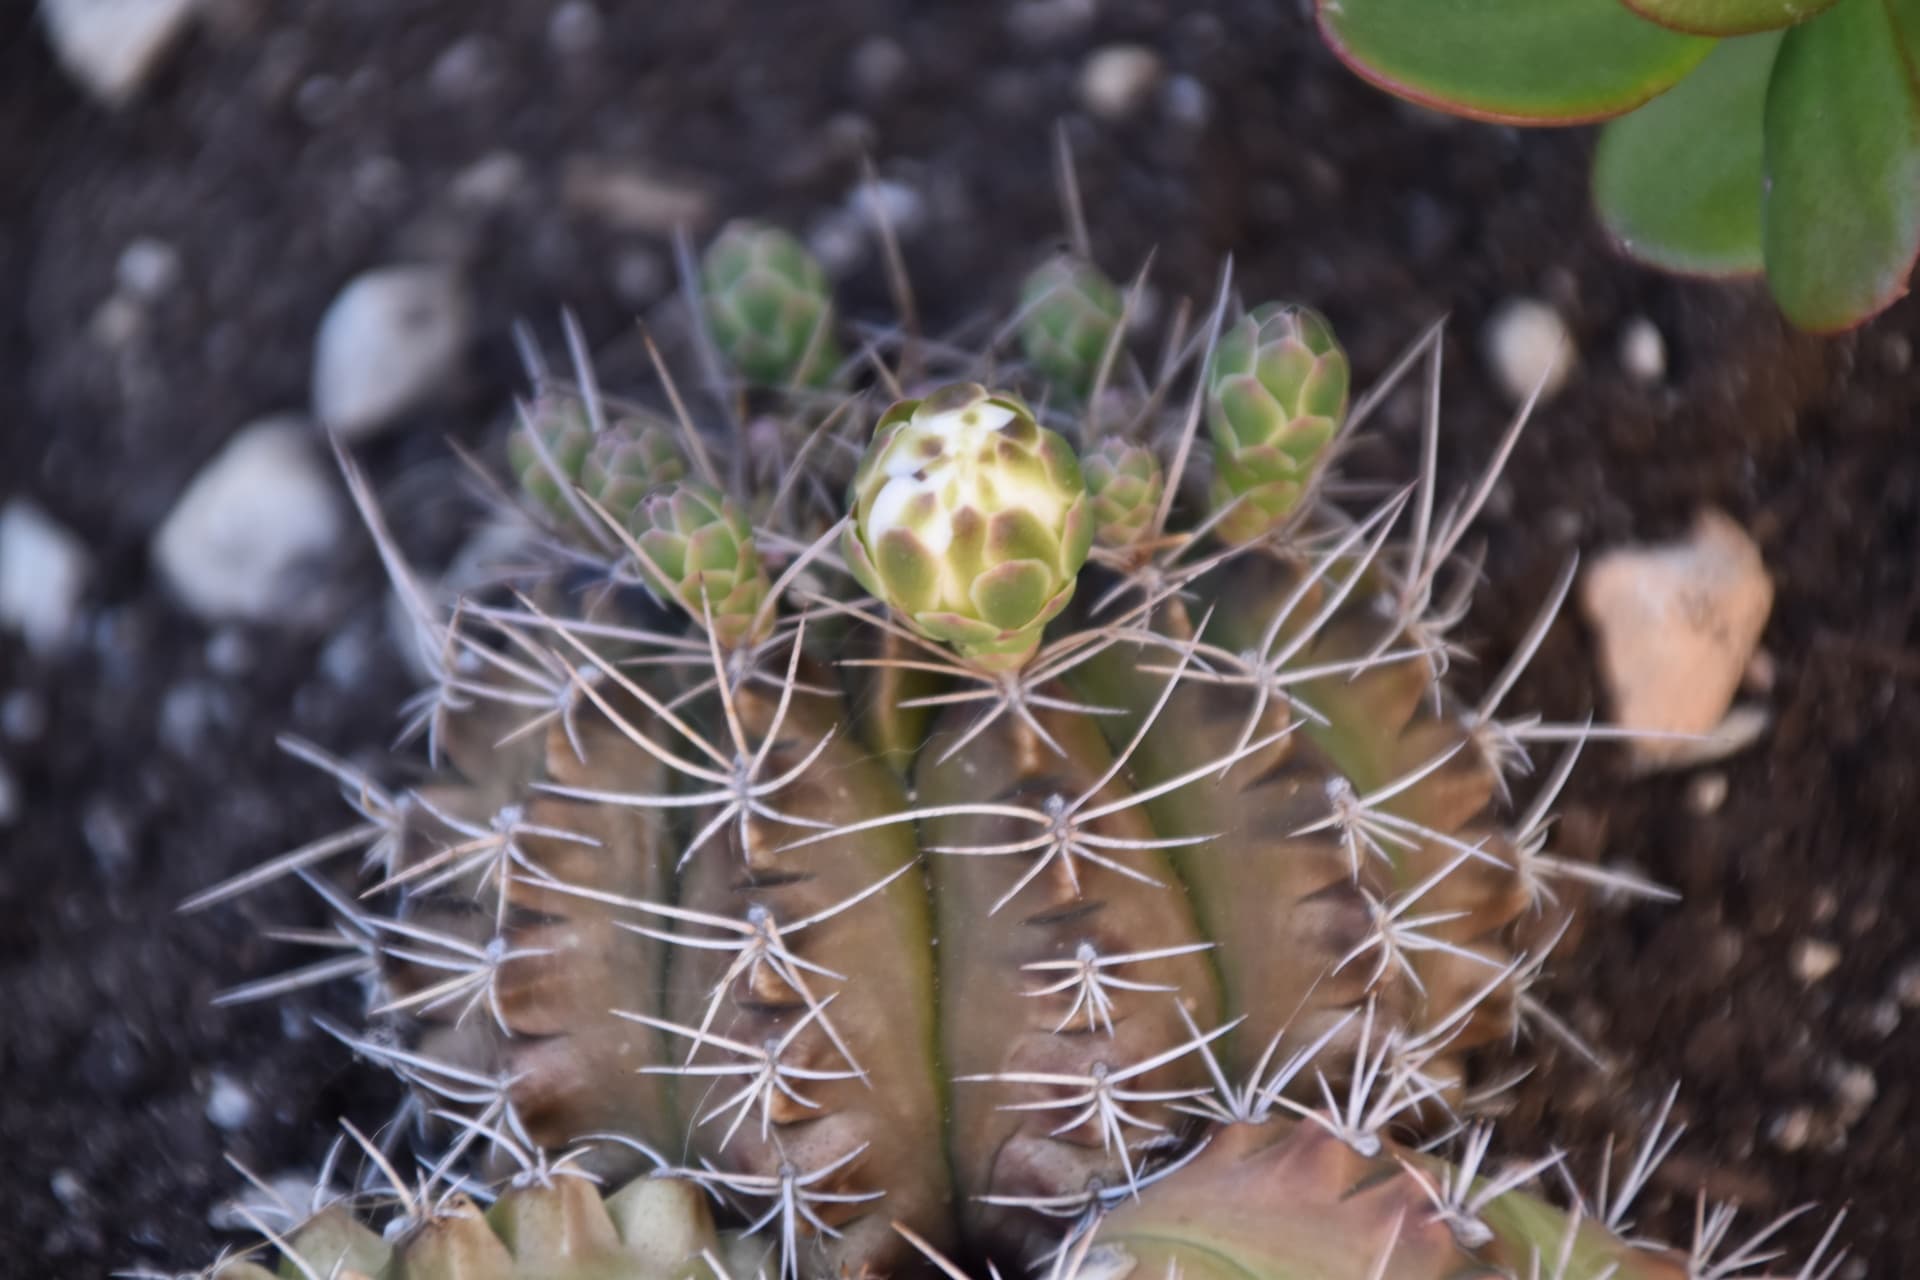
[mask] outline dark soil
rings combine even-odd
[[[186,919],[172,913],[181,897],[334,821],[330,790],[271,747],[288,727],[344,753],[379,759],[407,679],[386,643],[384,587],[367,549],[347,568],[348,593],[322,633],[204,627],[172,604],[146,559],[152,529],[195,469],[248,420],[306,403],[311,336],[327,301],[357,270],[421,255],[466,263],[483,332],[454,400],[367,447],[363,456],[411,553],[444,558],[461,534],[444,435],[482,443],[516,382],[508,326],[573,307],[599,342],[658,300],[672,272],[662,236],[620,229],[566,195],[569,164],[613,160],[702,192],[714,219],[749,211],[804,228],[847,198],[863,146],[926,201],[906,253],[931,321],[948,324],[998,304],[1059,225],[1049,172],[1049,123],[1069,119],[1099,256],[1121,269],[1158,247],[1155,278],[1166,295],[1204,295],[1227,252],[1248,295],[1299,295],[1328,309],[1368,376],[1441,312],[1452,312],[1444,454],[1454,482],[1488,455],[1507,413],[1481,367],[1476,336],[1489,309],[1516,292],[1549,297],[1574,324],[1584,364],[1524,440],[1485,523],[1488,579],[1466,638],[1497,667],[1571,552],[1678,532],[1701,504],[1721,505],[1754,533],[1775,576],[1770,734],[1724,767],[1725,804],[1696,813],[1689,775],[1634,779],[1615,752],[1592,750],[1569,792],[1568,834],[1685,891],[1683,905],[1599,908],[1544,994],[1616,1063],[1606,1076],[1548,1045],[1506,1128],[1510,1145],[1569,1148],[1585,1175],[1607,1134],[1632,1135],[1674,1080],[1689,1129],[1641,1224],[1684,1238],[1697,1186],[1768,1216],[1810,1200],[1823,1206],[1786,1233],[1803,1248],[1841,1206],[1863,1275],[1898,1277],[1920,1268],[1920,1105],[1920,879],[1909,866],[1920,821],[1920,383],[1909,366],[1920,310],[1904,303],[1857,335],[1824,341],[1785,332],[1758,287],[1674,282],[1617,260],[1589,219],[1582,180],[1590,138],[1447,123],[1396,105],[1341,71],[1291,4],[1111,2],[1092,25],[1036,36],[995,6],[847,1],[601,5],[602,27],[579,53],[556,51],[547,2],[356,0],[282,6],[225,0],[132,110],[111,117],[84,101],[50,62],[27,4],[0,13],[0,491],[27,492],[86,539],[101,563],[84,641],[46,661],[0,639],[1,756],[24,800],[0,850],[0,1274],[67,1277],[210,1258],[209,1206],[237,1185],[222,1152],[269,1173],[312,1162],[340,1112],[378,1107],[378,1085],[306,1022],[332,996],[274,1009],[213,1010],[208,997],[274,961],[254,925],[300,915],[291,894]],[[1125,125],[1080,116],[1073,83],[1088,49],[1122,38],[1150,42],[1208,98],[1204,124],[1154,103]],[[1514,703],[1576,718],[1597,702],[1591,641],[1571,613],[1556,625]],[[142,235],[177,248],[185,274],[128,334],[101,332],[121,248]],[[1670,375],[1649,389],[1622,374],[1615,343],[1630,317],[1648,316],[1667,335]],[[503,198],[478,212],[450,194],[457,174],[502,151],[522,166]],[[236,1131],[215,1129],[205,1103],[219,1072],[256,1101]],[[1799,940],[1837,945],[1839,966],[1808,984],[1791,964]],[[891,83],[855,51],[884,31],[907,55]],[[882,311],[883,280],[871,261],[846,286],[855,310]],[[1410,415],[1388,415],[1387,446],[1411,459]]]

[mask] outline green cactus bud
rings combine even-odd
[[[642,551],[641,570],[649,585],[660,595],[677,601],[697,619],[711,618],[712,631],[721,644],[731,649],[761,638],[759,614],[770,587],[751,526],[732,499],[701,483],[683,482],[655,492],[637,504],[628,527]]]
[[[1058,434],[1041,427],[1020,399],[973,384],[953,384],[922,399],[899,401],[883,415],[852,484],[843,553],[862,586],[901,613],[918,632],[952,646],[980,668],[999,671],[1017,670],[1034,653],[1045,625],[1066,606],[1091,545],[1092,523],[1083,475],[1070,445]]]
[[[585,406],[574,398],[543,393],[515,427],[508,439],[509,463],[524,495],[563,525],[578,523],[578,516],[567,495],[580,483],[585,462],[596,440]]]
[[[1165,489],[1164,471],[1156,455],[1146,446],[1109,437],[1101,440],[1081,460],[1091,504],[1095,543],[1108,548],[1125,548],[1139,539],[1151,525]]]
[[[1223,539],[1241,543],[1261,536],[1293,513],[1348,409],[1349,364],[1327,321],[1314,310],[1295,304],[1267,304],[1240,318],[1220,339],[1207,372],[1207,418],[1215,446],[1214,509],[1219,510],[1238,498],[1239,504],[1215,527]]]
[[[629,420],[615,423],[604,436],[595,441],[580,470],[580,487],[624,526],[642,499],[655,490],[686,478],[688,467],[672,426],[665,423],[643,420]]]
[[[1039,374],[1081,399],[1090,391],[1104,354],[1121,322],[1123,307],[1119,290],[1095,265],[1064,252],[1048,260],[1028,276],[1022,289],[1020,337],[1025,358]]]
[[[704,254],[701,276],[707,326],[721,353],[738,372],[752,382],[772,386],[820,387],[830,381],[842,356],[833,332],[833,305],[823,268],[798,240],[786,231],[749,221],[730,223]]]

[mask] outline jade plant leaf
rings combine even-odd
[[[1729,36],[1781,29],[1806,21],[1833,6],[1838,0],[1623,0],[1627,7],[1646,18],[1679,31],[1705,35]]]
[[[1627,112],[1670,88],[1696,67],[1712,48],[1713,40],[1677,33],[1639,18],[1617,0],[1317,0],[1318,21],[1329,46],[1360,75],[1390,92],[1449,113],[1512,123],[1570,124],[1605,119]]]
[[[1624,250],[1642,261],[1665,270],[1695,275],[1722,276],[1756,273],[1762,268],[1763,117],[1769,76],[1783,38],[1779,32],[1722,41],[1696,71],[1669,92],[1605,127],[1595,153],[1592,182],[1595,204],[1603,224]]]
[[[1848,0],[1813,22],[1789,30],[1782,43],[1765,102],[1763,245],[1769,284],[1781,309],[1795,325],[1818,332],[1853,326],[1903,295],[1920,243],[1920,89],[1909,60],[1920,25],[1920,0]]]

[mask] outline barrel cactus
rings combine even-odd
[[[835,411],[862,439],[836,519],[760,491],[718,427],[684,415],[672,435],[604,411],[592,376],[542,390],[513,447],[518,506],[548,567],[445,611],[386,547],[436,679],[413,707],[427,777],[397,788],[302,743],[293,748],[337,777],[357,821],[199,896],[197,910],[286,874],[304,879],[334,915],[319,962],[236,993],[241,999],[348,976],[371,992],[371,1030],[336,1032],[411,1088],[406,1132],[352,1139],[367,1176],[267,1227],[283,1275],[437,1280],[871,1276],[994,1267],[1143,1280],[1442,1280],[1471,1274],[1573,1280],[1729,1277],[1765,1263],[1764,1236],[1728,1251],[1728,1221],[1707,1218],[1691,1255],[1633,1235],[1628,1208],[1665,1144],[1650,1137],[1618,1186],[1560,1208],[1531,1188],[1554,1160],[1494,1168],[1476,1108],[1477,1065],[1541,1012],[1529,991],[1581,882],[1646,886],[1548,851],[1547,814],[1565,767],[1513,802],[1539,722],[1500,713],[1515,667],[1469,703],[1448,684],[1455,545],[1487,488],[1440,508],[1432,472],[1367,511],[1344,511],[1322,482],[1372,398],[1349,408],[1345,357],[1324,318],[1295,306],[1231,313],[1224,281],[1203,332],[1148,380],[1120,344],[1098,356],[1138,390],[1127,413],[1092,418],[1083,358],[1055,388],[1052,357],[1002,365],[930,343]],[[732,230],[698,311],[732,360],[770,351],[750,411],[818,425],[817,355],[835,349],[824,285],[762,230]],[[1047,308],[1028,308],[1027,352],[1098,354]],[[225,1280],[271,1275],[259,1252],[215,1267]],[[764,309],[780,340],[742,346]],[[1113,297],[1074,263],[1076,297]],[[348,466],[371,528],[386,541],[368,489]],[[746,281],[780,305],[715,296]]]

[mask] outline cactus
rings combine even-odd
[[[1717,1260],[1729,1220],[1707,1218],[1691,1256],[1632,1237],[1625,1211],[1666,1143],[1655,1129],[1622,1186],[1563,1210],[1528,1189],[1555,1160],[1495,1169],[1472,1111],[1487,1062],[1542,1013],[1530,989],[1583,882],[1658,893],[1631,876],[1550,853],[1547,813],[1576,752],[1514,805],[1531,744],[1570,733],[1499,709],[1550,618],[1475,704],[1448,685],[1454,549],[1484,494],[1438,504],[1432,458],[1412,489],[1352,515],[1325,498],[1347,409],[1346,362],[1324,319],[1292,305],[1228,316],[1224,281],[1203,344],[1170,363],[1133,423],[1092,425],[1028,407],[1083,402],[970,382],[991,360],[940,369],[949,347],[913,353],[938,378],[887,405],[856,395],[843,410],[873,425],[838,521],[824,528],[764,493],[720,489],[697,421],[677,425],[689,448],[630,467],[537,416],[539,468],[517,462],[526,513],[546,526],[552,571],[441,613],[393,548],[371,494],[349,461],[348,478],[437,668],[413,715],[434,773],[399,791],[303,743],[292,748],[340,781],[359,821],[197,896],[197,910],[283,875],[298,875],[334,913],[321,962],[234,993],[249,998],[346,975],[367,983],[378,1032],[334,1031],[411,1087],[409,1142],[433,1155],[411,1180],[371,1141],[355,1199],[388,1206],[384,1232],[358,1224],[341,1202],[273,1233],[285,1273],[423,1280],[874,1276],[977,1262],[1081,1275],[1269,1280],[1437,1280],[1474,1273],[1558,1280],[1640,1280],[1745,1274],[1758,1242]],[[1203,419],[1216,442],[1214,485],[1196,482]],[[323,864],[354,851],[363,861],[354,889]],[[611,494],[614,475],[650,486],[629,508]],[[1407,1141],[1454,1134],[1453,1162]],[[261,1264],[241,1258],[209,1274],[255,1280]],[[584,421],[606,420],[583,368]]]

